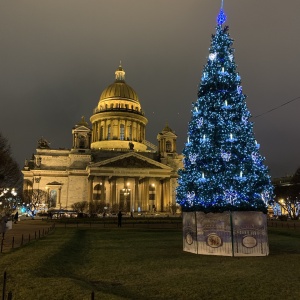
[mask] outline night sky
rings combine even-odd
[[[72,128],[84,116],[88,120],[97,104],[101,93],[108,85],[114,82],[114,73],[121,59],[126,75],[126,82],[135,89],[149,122],[146,129],[146,139],[155,144],[157,134],[168,123],[178,136],[178,152],[182,151],[187,135],[188,123],[191,117],[191,105],[197,98],[197,87],[201,78],[203,67],[207,60],[211,37],[215,30],[216,20],[222,0],[23,0],[1,0],[0,5],[0,77],[1,108],[0,113],[0,131],[10,142],[15,159],[23,168],[25,158],[30,158],[36,147],[38,139],[42,136],[50,142],[52,148],[72,148]],[[280,108],[287,102],[300,96],[299,70],[300,40],[300,0],[294,0],[224,0],[224,7],[231,36],[234,40],[235,58],[242,79],[243,91],[247,96],[247,105],[253,117],[255,138],[261,145],[261,152],[273,178],[293,174],[300,165],[300,98]]]

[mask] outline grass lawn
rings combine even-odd
[[[95,291],[95,300],[110,299],[236,299],[300,299],[300,229],[270,228],[269,233],[270,255],[266,257],[237,258],[196,255],[182,251],[182,234],[180,230],[172,229],[157,230],[153,229],[119,228],[100,229],[92,228],[56,228],[53,234],[8,253],[2,254],[0,258],[1,282],[3,281],[3,271],[7,270],[7,292],[12,291],[14,299],[21,300],[54,299],[58,300],[63,299],[78,300],[91,299],[91,292]]]

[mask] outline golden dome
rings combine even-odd
[[[134,89],[127,84],[125,82],[125,72],[121,65],[118,68],[115,73],[116,77],[115,78],[115,82],[107,87],[102,93],[99,101],[110,100],[119,99],[132,100],[136,102],[139,102],[138,96]]]

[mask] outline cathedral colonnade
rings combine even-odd
[[[170,202],[172,192],[171,189],[170,178],[145,177],[137,176],[108,176],[90,175],[88,179],[88,201],[100,201],[106,204],[111,208],[115,210],[118,209],[129,212],[162,211],[166,211],[171,203]]]
[[[109,140],[128,140],[128,141],[132,140],[142,142],[145,138],[145,127],[144,122],[131,119],[132,118],[113,118],[109,117],[111,118],[104,119],[100,121],[95,121],[92,126],[94,134],[92,142],[102,141]]]

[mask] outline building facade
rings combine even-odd
[[[176,135],[168,125],[157,135],[158,148],[146,140],[146,126],[148,121],[143,111],[137,94],[125,81],[125,72],[121,64],[115,73],[115,82],[110,85],[102,92],[98,104],[90,118],[91,125],[82,117],[81,121],[72,129],[73,144],[71,149],[51,149],[50,145],[44,138],[40,139],[35,153],[31,159],[25,161],[25,165],[22,171],[24,176],[23,191],[29,195],[29,191],[45,191],[47,195],[44,206],[57,209],[71,209],[72,204],[82,201],[96,201],[104,203],[111,208],[121,209],[125,211],[168,211],[175,202],[175,189],[177,185],[177,170],[182,167],[182,155],[178,154],[176,148]]]

